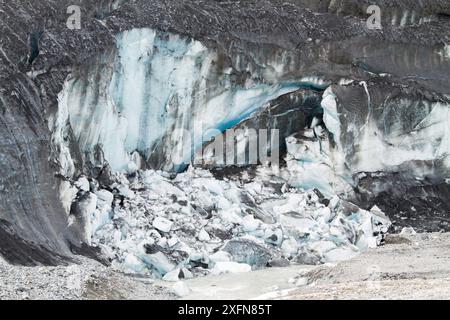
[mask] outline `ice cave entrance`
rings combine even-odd
[[[191,148],[186,148],[186,137],[179,134],[180,130],[191,132],[200,125],[204,133],[214,130],[223,132],[251,116],[256,111],[282,95],[304,88],[325,89],[327,85],[307,78],[290,81],[283,80],[272,82],[262,81],[258,83],[252,80],[261,75],[253,75],[243,84],[237,84],[233,77],[232,68],[223,67],[219,70],[215,62],[218,58],[216,52],[207,48],[198,41],[149,29],[134,29],[117,35],[117,48],[114,54],[106,57],[86,72],[74,73],[66,83],[60,98],[59,109],[55,124],[54,133],[57,140],[64,141],[69,140],[64,136],[71,132],[84,156],[93,154],[100,145],[105,159],[114,171],[125,171],[136,162],[131,155],[137,151],[144,157],[159,155],[161,161],[159,169],[170,171],[176,169],[175,159],[189,163],[195,149],[201,146],[205,138],[204,134],[194,136]],[[66,146],[65,162],[70,162],[69,147]]]

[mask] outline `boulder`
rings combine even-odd
[[[230,253],[234,261],[240,263],[244,263],[258,268],[265,267],[270,260],[272,256],[271,252],[264,246],[259,244],[254,241],[247,239],[236,239],[228,242],[223,249],[223,251]]]

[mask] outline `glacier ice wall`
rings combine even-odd
[[[256,51],[246,55],[209,47],[191,38],[151,29],[133,29],[116,35],[116,48],[96,58],[90,65],[72,73],[59,97],[59,109],[50,121],[53,143],[63,175],[70,177],[88,165],[102,167],[107,163],[113,171],[131,171],[148,168],[180,172],[189,164],[195,151],[212,137],[230,128],[236,128],[278,99],[301,88],[313,88],[319,91],[327,89],[331,82],[307,72],[300,74],[301,59],[285,51]],[[446,173],[448,169],[449,138],[448,129],[448,97],[422,94],[403,92],[387,94],[391,88],[364,81],[356,81],[338,77],[322,96],[323,120],[319,125],[322,137],[317,136],[316,128],[309,128],[311,136],[291,141],[288,161],[292,185],[305,189],[318,188],[327,196],[351,193],[355,185],[354,176],[362,172],[393,172],[412,169],[411,174],[421,176],[436,173],[433,167],[437,160]],[[447,54],[445,48],[440,54],[445,60]],[[423,166],[427,161],[434,164]]]
[[[350,113],[352,106],[345,105],[345,100],[339,102],[331,86],[325,93],[322,105],[324,110],[324,121],[328,129],[333,135],[337,150],[341,153],[343,160],[352,173],[394,170],[409,162],[419,162],[434,161],[447,158],[450,153],[450,104],[445,101],[431,101],[425,98],[419,99],[408,98],[408,96],[386,97],[382,104],[371,100],[370,90],[365,82],[357,84],[365,92],[367,101],[361,100],[359,113],[352,119]]]
[[[326,196],[337,194],[353,197],[354,189],[358,187],[358,179],[378,173],[389,174],[401,174],[410,179],[429,179],[440,182],[447,181],[450,176],[450,103],[445,95],[436,95],[428,92],[405,89],[401,86],[377,82],[354,82],[346,84],[330,86],[324,93],[321,105],[323,110],[323,123],[318,122],[315,126],[287,139],[288,149],[287,163],[291,176],[289,184],[307,189],[318,188]]]
[[[171,171],[179,171],[185,164],[189,164],[194,150],[203,144],[203,140],[237,124],[270,101],[282,95],[296,90],[314,79],[294,81],[254,81],[250,77],[240,83],[236,81],[236,73],[222,61],[222,57],[197,41],[180,36],[148,29],[134,29],[117,35],[117,51],[100,58],[88,71],[72,75],[61,94],[58,113],[51,122],[54,143],[62,146],[59,155],[61,167],[66,168],[64,174],[71,177],[75,169],[67,136],[74,140],[85,162],[95,154],[96,150],[101,149],[104,157],[114,171],[125,171],[140,165],[136,159],[136,151],[151,167]],[[284,64],[276,60],[270,70],[275,70]],[[275,73],[270,73],[269,77],[273,78]]]

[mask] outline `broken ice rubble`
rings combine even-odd
[[[288,187],[258,176],[251,181],[242,179],[228,180],[218,180],[208,171],[200,169],[191,169],[173,178],[166,173],[151,171],[140,171],[128,176],[117,173],[112,175],[113,184],[100,189],[97,183],[90,183],[92,189],[86,190],[88,185],[84,180],[79,183],[86,195],[79,200],[90,203],[77,205],[91,216],[89,226],[84,230],[90,238],[92,245],[99,246],[117,268],[128,273],[145,274],[175,282],[184,278],[212,273],[243,272],[272,265],[283,265],[287,263],[316,264],[339,261],[351,258],[359,252],[380,245],[390,225],[389,219],[376,207],[369,211],[365,211],[350,203],[335,197],[325,202],[316,190],[306,191]],[[92,207],[94,195],[97,200],[96,207]]]

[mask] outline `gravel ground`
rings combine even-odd
[[[80,259],[80,265],[52,267],[21,267],[8,265],[5,261],[0,261],[0,300],[21,300],[25,299],[36,300],[118,300],[124,299],[159,300],[175,298],[169,291],[154,284],[152,280],[134,278],[116,272],[94,261],[86,259]]]
[[[285,299],[418,299],[450,299],[450,234],[432,233],[404,236],[390,236],[387,245],[373,250],[368,251],[353,259],[334,266],[322,266],[310,272],[304,276],[306,285],[294,290],[274,293],[266,298]]]
[[[431,233],[427,234],[389,236],[386,245],[366,252],[351,260],[334,265],[327,265],[316,267],[295,266],[283,269],[268,269],[245,274],[230,274],[217,277],[212,276],[190,280],[186,282],[192,293],[184,298],[193,299],[337,299],[450,299],[450,233]],[[173,284],[128,276],[122,274],[91,260],[81,259],[80,264],[66,267],[23,267],[11,266],[0,260],[0,299],[171,299],[176,299],[171,290]]]

